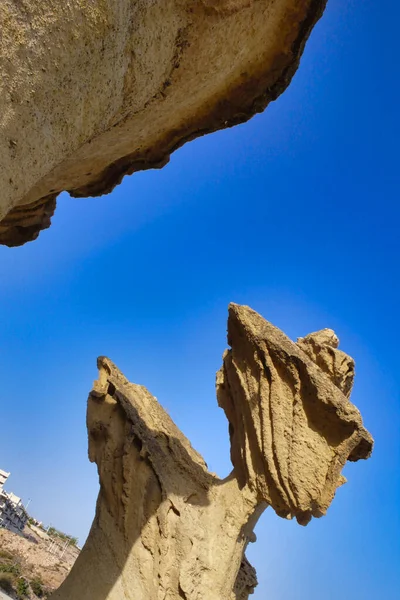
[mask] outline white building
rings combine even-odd
[[[3,487],[7,480],[10,475],[11,474],[7,472],[0,469],[0,491],[2,491]]]
[[[28,514],[20,498],[11,492],[6,492],[3,488],[4,484],[7,480],[10,474],[0,469],[0,527],[4,527],[15,533],[18,533],[22,531],[28,519]]]

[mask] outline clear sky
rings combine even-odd
[[[84,540],[91,525],[98,488],[96,467],[88,462],[85,416],[87,394],[96,376],[96,356],[109,355],[132,381],[148,386],[206,459],[211,469],[223,477],[230,471],[227,423],[215,400],[214,377],[224,351],[228,302],[247,303],[294,338],[327,326],[336,330],[343,349],[356,359],[357,373],[353,398],[377,443],[372,459],[347,466],[348,484],[339,490],[328,515],[304,528],[276,517],[269,508],[257,527],[258,542],[249,549],[250,558],[257,568],[260,584],[253,598],[280,600],[396,600],[400,591],[399,446],[399,349],[399,136],[398,26],[400,10],[396,2],[330,0],[325,16],[312,33],[300,67],[289,89],[261,115],[241,126],[194,141],[174,154],[167,168],[129,176],[109,197],[77,200],[61,195],[51,229],[42,233],[37,241],[16,249],[0,247],[1,385],[0,467],[12,472],[8,488],[28,501],[33,515]]]

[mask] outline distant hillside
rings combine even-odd
[[[26,526],[23,536],[12,533],[5,529],[0,529],[0,588],[11,597],[21,600],[34,600],[38,598],[45,599],[59,586],[66,577],[79,554],[79,550],[73,545],[66,548],[58,536],[50,536],[34,527]]]

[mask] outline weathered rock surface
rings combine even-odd
[[[333,339],[339,342],[331,329],[312,334],[295,343],[289,340],[285,335],[250,308],[231,304],[229,310],[228,341],[232,349],[225,352],[223,369],[217,374],[217,391],[219,403],[224,409],[230,424],[231,456],[240,485],[249,485],[259,499],[263,500],[273,507],[280,517],[296,517],[300,524],[305,524],[313,517],[321,517],[330,505],[336,490],[344,481],[341,471],[346,461],[369,457],[372,447],[372,440],[363,426],[359,411],[348,400],[348,365],[351,364],[351,378],[354,374],[354,363],[350,357],[331,347]],[[330,351],[339,353],[340,363],[338,367],[333,360],[332,367],[324,358]],[[305,340],[315,342],[313,355],[304,352]]]
[[[99,358],[99,377],[89,397],[87,418],[90,460],[97,462],[101,488],[94,522],[87,542],[68,578],[52,598],[62,600],[246,600],[257,584],[255,572],[244,555],[248,541],[254,541],[253,527],[262,512],[269,504],[282,517],[294,516],[303,524],[325,513],[337,489],[344,481],[341,470],[346,461],[369,457],[373,440],[363,426],[359,413],[342,390],[346,377],[339,377],[342,367],[325,361],[319,367],[318,358],[338,343],[330,329],[311,335],[296,344],[247,306],[230,305],[227,338],[231,348],[224,354],[223,365],[217,376],[217,395],[229,421],[233,472],[224,480],[209,472],[203,460],[146,388],[129,383],[109,359]],[[353,362],[343,354],[343,373]]]
[[[3,0],[0,5],[0,243],[14,246],[36,238],[40,230],[49,226],[57,194],[66,189],[75,197],[94,196],[109,192],[124,176],[138,170],[163,166],[176,148],[197,136],[242,122],[261,111],[285,89],[296,69],[308,35],[323,11],[326,0],[153,0],[69,0],[61,3],[55,0],[26,1]]]

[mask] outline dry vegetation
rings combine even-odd
[[[69,572],[79,552],[77,548],[73,546],[69,547],[61,558],[61,548],[53,554],[48,551],[51,539],[45,534],[26,526],[23,537],[4,529],[0,529],[0,589],[13,598],[18,599],[34,600],[38,598],[47,599],[53,591],[58,588]]]

